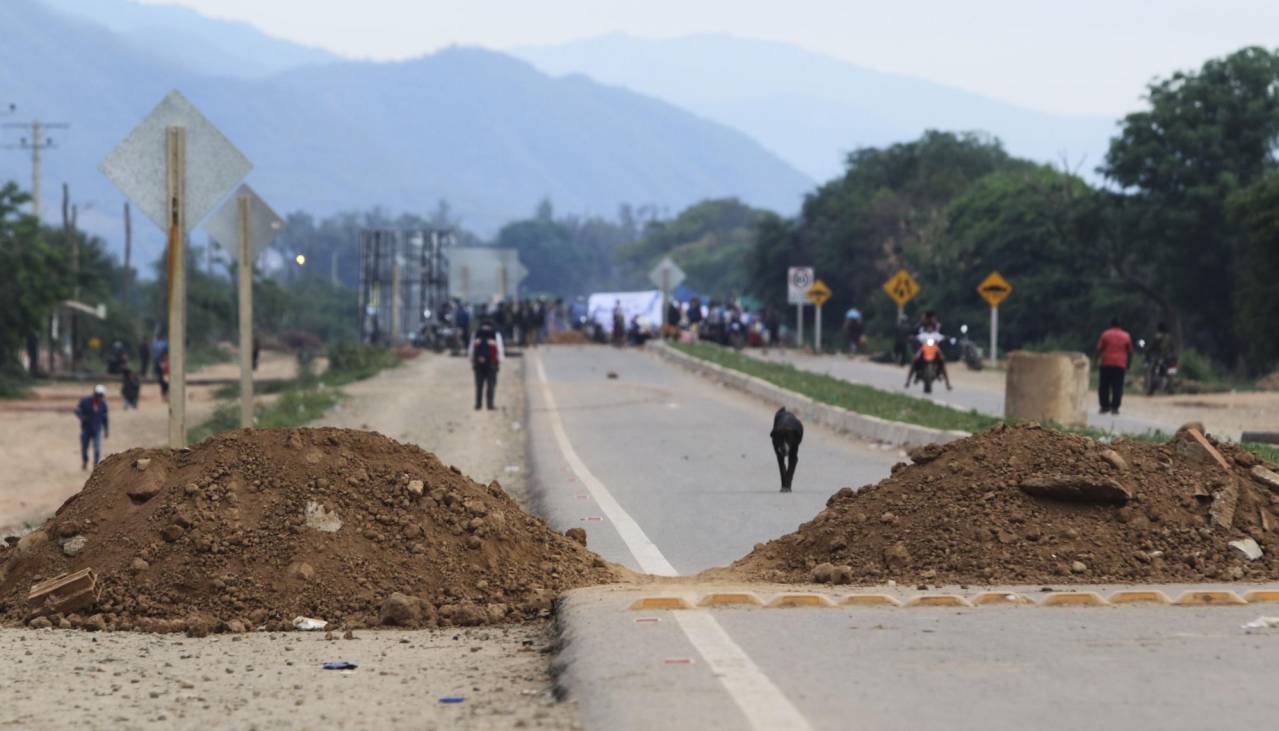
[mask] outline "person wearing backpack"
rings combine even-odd
[[[486,395],[487,409],[495,410],[494,397],[498,373],[501,364],[505,357],[502,337],[492,319],[486,317],[477,329],[470,344],[469,355],[475,377],[476,392],[475,401],[475,410],[480,410],[482,406],[482,397]]]

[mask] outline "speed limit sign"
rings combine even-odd
[[[807,293],[815,281],[814,269],[810,267],[790,267],[787,274],[788,304],[797,305],[808,304]]]

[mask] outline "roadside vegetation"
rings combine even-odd
[[[977,432],[997,424],[1002,420],[972,411],[964,412],[924,399],[884,391],[866,385],[850,383],[830,376],[805,371],[786,364],[768,362],[712,344],[695,342],[691,343],[673,343],[672,347],[686,354],[759,378],[775,385],[804,395],[821,402],[871,416],[938,429]]]
[[[319,418],[343,399],[340,386],[371,377],[382,370],[400,365],[401,359],[392,352],[379,347],[345,342],[333,346],[329,352],[329,368],[322,374],[314,374],[310,360],[301,363],[299,375],[291,380],[266,384],[255,390],[255,398],[255,427],[265,429],[299,426]],[[190,442],[196,443],[215,435],[239,427],[239,388],[237,384],[224,387],[217,392],[220,402],[211,417],[191,431]]]

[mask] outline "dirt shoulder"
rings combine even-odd
[[[7,679],[0,687],[0,729],[72,728],[189,729],[239,728],[442,729],[575,728],[574,705],[554,702],[547,670],[549,633],[545,624],[468,630],[400,631],[356,631],[354,640],[326,640],[323,633],[256,633],[191,639],[186,636],[46,630],[0,630],[0,655],[8,659]],[[324,670],[322,663],[343,660],[359,666],[351,671]],[[442,703],[445,697],[461,697],[461,703]]]
[[[0,491],[0,535],[9,535],[41,521],[84,485],[89,473],[80,469],[78,425],[72,413],[78,400],[91,392],[92,384],[59,383],[38,386],[27,399],[0,401]],[[152,379],[143,384],[138,410],[124,411],[120,397],[118,380],[106,381],[111,430],[110,437],[102,442],[103,457],[137,447],[161,447],[167,443],[168,404],[162,400],[158,384]],[[193,426],[208,417],[215,407],[214,385],[188,387],[188,420]],[[291,378],[297,368],[292,355],[264,352],[257,378]],[[238,377],[238,368],[231,364],[219,364],[191,373],[191,380],[229,379]]]

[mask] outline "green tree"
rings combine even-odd
[[[1237,309],[1237,331],[1248,366],[1256,373],[1273,370],[1279,362],[1279,292],[1279,173],[1272,173],[1233,196],[1230,202],[1229,210],[1232,221],[1243,234],[1236,260],[1234,302]]]
[[[1279,136],[1279,55],[1257,46],[1206,62],[1198,72],[1179,72],[1148,87],[1150,109],[1125,116],[1119,136],[1112,141],[1102,172],[1123,189],[1112,233],[1123,256],[1112,260],[1121,276],[1143,289],[1157,294],[1154,298],[1186,325],[1186,338],[1228,362],[1240,353],[1235,336],[1235,299],[1232,293],[1240,237],[1227,216],[1226,201],[1274,167],[1273,153]]]
[[[916,141],[881,148],[860,149],[849,155],[844,175],[824,184],[806,198],[799,216],[791,225],[766,217],[758,224],[755,252],[749,259],[749,289],[766,303],[779,308],[785,305],[784,272],[788,265],[812,265],[835,293],[827,307],[839,311],[854,305],[870,312],[868,326],[882,333],[892,330],[895,306],[879,289],[888,276],[911,261],[928,261],[938,240],[945,234],[945,208],[979,179],[999,170],[1034,170],[1034,164],[1009,157],[997,140],[981,134],[929,131]],[[931,305],[937,297],[931,283],[925,283],[922,301]]]
[[[638,240],[621,248],[618,255],[627,286],[649,288],[648,274],[662,257],[669,256],[687,272],[686,287],[716,297],[726,297],[742,293],[747,281],[747,270],[742,262],[755,245],[756,227],[767,212],[749,206],[734,198],[702,201],[686,209],[673,219],[652,221],[646,224]]]
[[[12,182],[0,186],[0,382],[13,377],[20,371],[18,357],[28,337],[38,337],[54,307],[70,293],[70,280],[64,275],[67,266],[62,252],[50,246],[41,235],[40,228],[35,218],[20,212],[20,207],[30,199]]]

